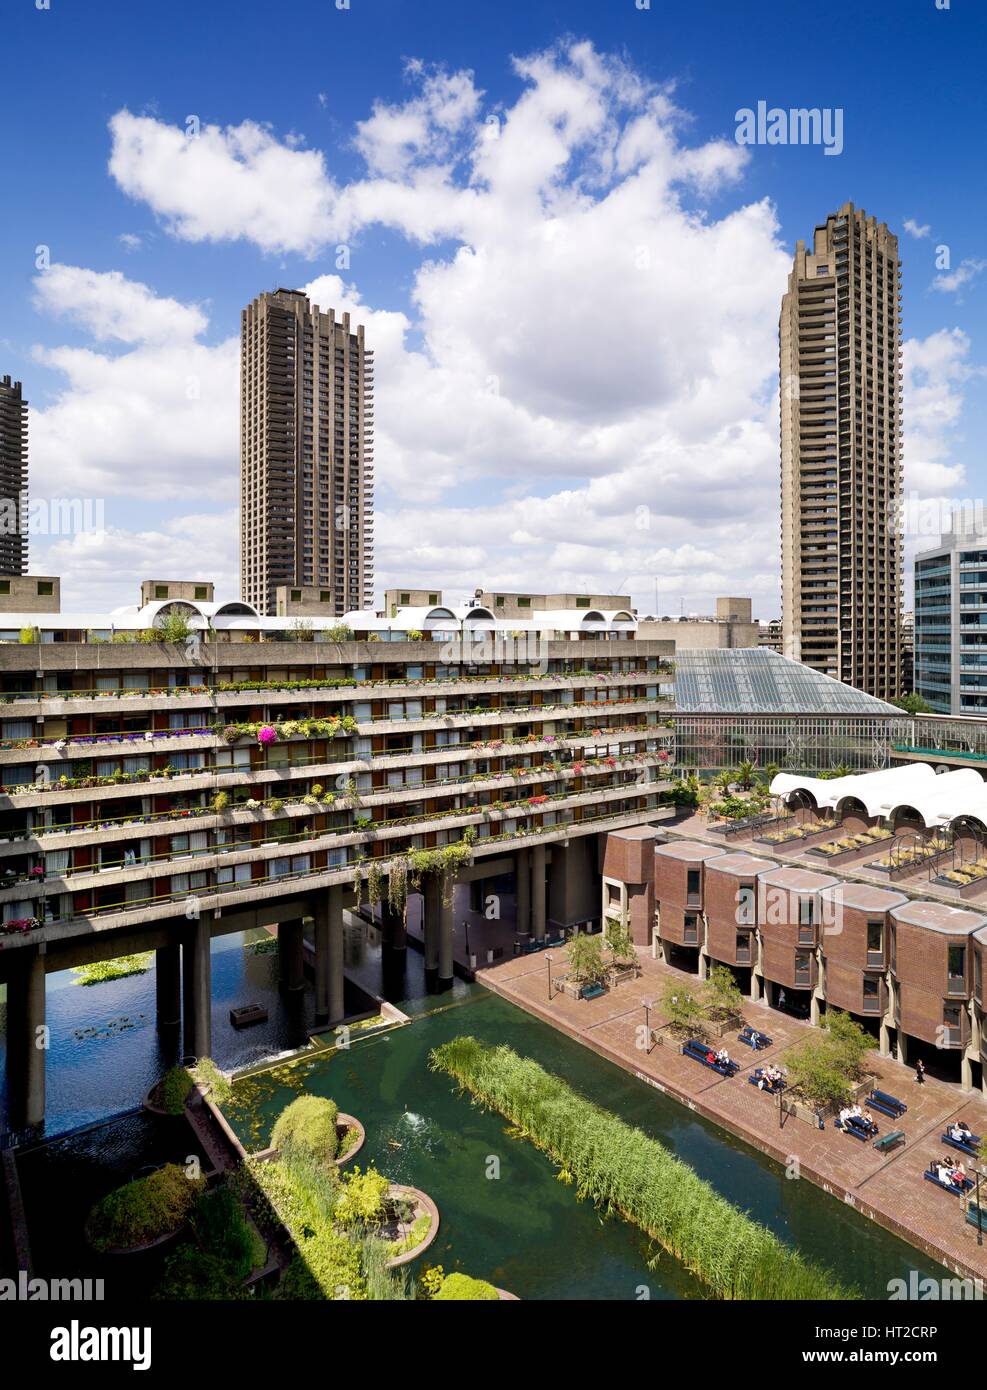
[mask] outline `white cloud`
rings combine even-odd
[[[625,63],[576,42],[515,61],[520,91],[512,105],[486,106],[472,75],[408,65],[413,91],[404,104],[376,104],[353,136],[367,175],[340,182],[324,156],[251,120],[187,137],[182,128],[122,111],[113,118],[110,169],[122,189],[154,210],[174,236],[191,241],[248,240],[265,253],[302,253],[315,261],[307,292],[320,306],[352,311],[376,351],[377,585],[426,581],[465,595],[479,583],[519,588],[587,588],[630,592],[643,611],[673,611],[707,611],[717,593],[752,593],[762,617],[779,612],[777,314],[790,264],[770,202],[746,202],[734,192],[749,155],[729,138],[689,142],[690,121],[667,89],[646,82]],[[170,359],[165,343],[142,340],[118,357],[75,348],[47,349],[46,359],[67,373],[68,389],[36,437],[63,475],[75,467],[110,491],[133,489],[134,459],[148,460],[144,473],[170,497],[232,496],[236,485],[236,342],[205,348],[195,306],[176,305],[126,281],[106,322],[87,307],[89,331],[122,334],[154,315],[187,323],[184,343]],[[907,346],[909,484],[934,490],[962,479],[951,459],[969,366],[969,342],[947,332]],[[320,252],[375,225],[395,229],[410,244],[434,248],[417,262],[407,305],[385,311],[363,302],[360,287],[319,271]],[[190,361],[204,384],[198,407],[180,399]]]
[[[968,258],[961,261],[959,266],[952,272],[939,274],[933,281],[931,285],[931,289],[945,293],[955,293],[971,282],[987,268],[987,259]]]
[[[929,224],[919,224],[915,219],[907,218],[904,222],[904,230],[915,239],[925,239],[930,235],[931,227]]]
[[[86,612],[105,612],[121,605],[139,603],[139,585],[143,579],[180,577],[216,581],[217,593],[227,595],[238,593],[239,536],[236,510],[217,513],[194,513],[177,518],[155,528],[135,531],[109,524],[104,531],[85,532],[45,544],[31,540],[31,572],[62,575],[62,608]]]
[[[117,239],[124,249],[130,252],[138,250],[142,247],[142,239],[139,235],[132,233],[120,233]]]
[[[64,385],[49,405],[31,407],[31,491],[45,496],[227,499],[236,489],[239,347],[236,337],[211,347],[198,340],[209,323],[201,309],[156,296],[146,285],[127,280],[118,272],[101,273],[58,264],[35,277],[35,301],[40,310],[73,319],[98,343],[126,344],[125,351],[70,346],[35,347],[35,359],[64,377]]]

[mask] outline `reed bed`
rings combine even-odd
[[[764,1226],[720,1196],[687,1165],[654,1140],[581,1096],[564,1082],[506,1046],[490,1046],[463,1035],[431,1051],[430,1066],[449,1075],[479,1103],[502,1114],[510,1123],[515,1137],[526,1138],[558,1164],[560,1180],[573,1183],[580,1198],[590,1198],[602,1211],[618,1214],[641,1229],[696,1276],[717,1298],[749,1300],[850,1300],[860,1293],[839,1283],[830,1272],[803,1259]]]

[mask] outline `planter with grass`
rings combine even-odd
[[[175,1065],[150,1090],[145,1097],[143,1103],[144,1108],[151,1113],[164,1116],[180,1116],[184,1113],[186,1102],[195,1085],[194,1079],[185,1067]]]
[[[407,1185],[390,1184],[385,1205],[385,1216],[377,1234],[388,1244],[392,1253],[385,1263],[391,1269],[404,1265],[417,1258],[433,1243],[438,1233],[440,1219],[437,1206],[431,1198],[419,1189]]]
[[[156,1248],[174,1239],[181,1233],[206,1185],[203,1178],[190,1178],[177,1164],[168,1164],[145,1177],[137,1179],[113,1191],[94,1205],[86,1223],[85,1231],[88,1242],[97,1253],[112,1255],[136,1254]]]
[[[275,1158],[280,1152],[301,1149],[321,1161],[334,1163],[340,1166],[353,1160],[365,1144],[366,1136],[364,1126],[356,1117],[339,1111],[334,1102],[327,1098],[305,1095],[297,1098],[283,1111],[275,1125],[270,1146],[256,1156],[263,1161]]]

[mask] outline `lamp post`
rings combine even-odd
[[[645,1014],[646,1040],[646,1055],[649,1055],[654,1045],[651,1032],[650,1023],[650,1010],[652,1006],[652,1001],[646,998],[641,1001]]]
[[[550,953],[546,953],[545,959],[548,971],[548,999],[550,1003],[553,997],[552,984],[552,977],[551,970],[552,958]]]
[[[976,1224],[977,1230],[977,1245],[983,1247],[983,1213],[980,1199],[981,1179],[984,1175],[981,1169],[975,1168],[973,1171],[975,1176],[976,1186],[975,1190],[977,1218]]]

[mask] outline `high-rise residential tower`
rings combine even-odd
[[[351,330],[349,314],[319,309],[301,291],[278,289],[255,299],[241,314],[241,596],[265,614],[276,615],[279,588],[285,601],[339,614],[373,605],[373,352],[365,346],[363,326]]]
[[[899,694],[902,584],[901,493],[902,489],[900,271],[897,238],[881,223],[847,203],[815,229],[811,250],[799,240],[780,316],[781,446],[781,528],[784,654],[885,700]]]
[[[28,553],[28,539],[24,524],[28,474],[28,402],[23,398],[21,382],[15,382],[7,375],[0,379],[0,518],[0,575],[22,575],[27,573]]]

